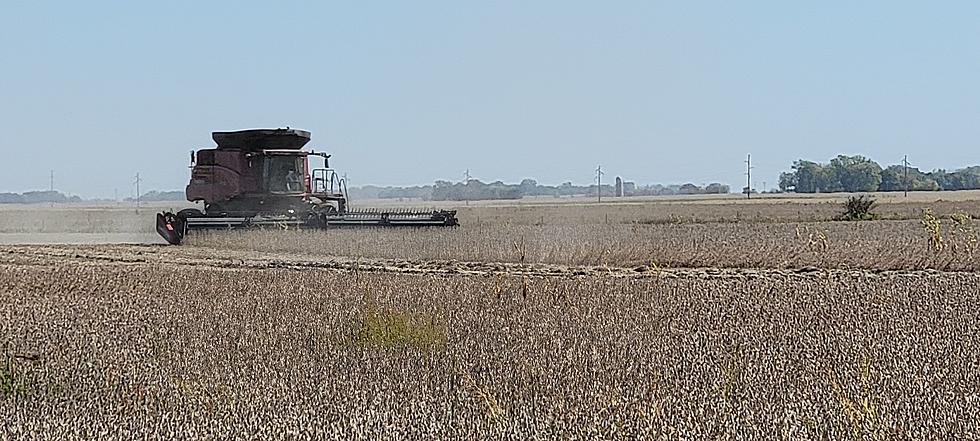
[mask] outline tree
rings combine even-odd
[[[883,170],[878,163],[859,155],[851,156],[839,155],[826,165],[800,159],[792,164],[792,171],[781,173],[779,180],[779,186],[782,191],[794,191],[800,193],[829,192],[844,191],[848,192],[901,191],[906,189],[922,191],[980,189],[980,166],[972,166],[954,171],[940,169],[927,173],[915,168],[906,168],[901,165],[892,165]]]
[[[792,191],[796,191],[797,187],[797,174],[794,172],[782,172],[779,177],[779,184],[778,184],[780,191],[785,192]]]
[[[841,190],[847,192],[872,192],[878,189],[882,180],[882,169],[880,165],[871,160],[859,155],[853,156],[840,155],[830,161],[830,168]]]
[[[730,187],[727,185],[719,183],[711,183],[704,188],[704,194],[726,194],[730,192]]]
[[[877,190],[881,182],[882,169],[877,163],[862,156],[851,156],[839,155],[826,165],[800,159],[793,163],[792,172],[781,174],[779,185],[781,190],[802,193],[833,192],[868,192]]]
[[[937,183],[942,190],[957,190],[976,189],[980,188],[980,166],[973,166],[951,172],[943,170],[937,170],[929,174]]]
[[[25,203],[46,203],[50,202],[61,203],[68,202],[69,198],[63,194],[57,191],[29,191],[22,194]]]
[[[980,188],[980,166],[971,166],[973,167],[968,167],[960,171],[964,174],[965,180],[969,189],[976,189]]]
[[[903,165],[892,165],[883,170],[881,174],[882,180],[878,190],[881,191],[903,191],[907,188],[911,191],[932,191],[939,190],[940,187],[936,180],[929,175],[915,168],[908,168],[907,171]],[[906,181],[906,171],[908,176]]]
[[[0,193],[0,203],[24,203],[24,198],[21,194],[13,193]]]
[[[702,189],[696,185],[691,183],[687,183],[680,186],[678,193],[681,194],[698,194],[702,193]]]
[[[980,166],[972,166],[963,169],[948,173],[946,177],[947,182],[947,186],[942,186],[942,183],[940,184],[944,190],[948,189],[953,190],[980,189]]]
[[[538,186],[537,180],[527,178],[529,179],[523,179],[519,185],[520,192],[524,195],[533,195],[537,193],[536,191]]]
[[[826,166],[814,162],[801,159],[793,163],[793,173],[796,178],[786,180],[794,183],[794,191],[800,193],[814,193],[821,192],[838,191],[840,185],[835,176]]]

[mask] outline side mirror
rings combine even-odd
[[[190,158],[191,166],[197,165],[196,164],[196,155],[194,150],[191,150],[190,153]]]

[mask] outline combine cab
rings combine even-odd
[[[204,210],[186,209],[176,213],[166,212],[157,214],[156,227],[159,234],[170,244],[180,244],[187,233],[194,230],[264,227],[278,227],[325,228],[351,226],[457,226],[456,211],[352,210],[348,208],[346,184],[329,165],[329,154],[301,149],[310,141],[310,132],[288,128],[248,130],[212,133],[217,148],[199,150],[191,154],[192,174],[185,193],[190,202],[203,202]],[[323,157],[324,167],[310,170],[310,156]]]

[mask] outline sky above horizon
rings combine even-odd
[[[487,2],[424,1],[414,2],[56,2],[4,1],[0,8],[0,192],[48,189],[50,170],[55,170],[55,189],[84,197],[130,197],[137,171],[144,190],[182,190],[188,181],[188,150],[211,147],[210,131],[289,126],[312,131],[312,147],[333,153],[332,165],[348,173],[352,185],[411,185],[462,179],[465,169],[480,180],[518,182],[527,176],[547,184],[591,182],[600,163],[610,183],[615,175],[639,184],[726,183],[736,190],[745,184],[745,155],[752,154],[754,187],[775,187],[779,173],[801,158],[824,162],[839,154],[863,154],[885,165],[900,163],[904,154],[919,169],[958,168],[980,162],[980,2],[844,1],[815,2],[513,1]]]

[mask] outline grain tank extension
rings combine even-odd
[[[211,133],[217,147],[191,152],[192,173],[186,191],[187,201],[203,203],[203,208],[157,213],[156,230],[170,244],[180,244],[188,232],[201,229],[228,229],[263,227],[290,228],[377,227],[413,226],[417,227],[458,226],[456,211],[442,210],[423,211],[405,210],[352,210],[348,208],[346,183],[329,164],[330,154],[302,149],[310,140],[310,132],[288,128],[284,129],[259,129]],[[310,157],[322,157],[323,167],[311,169]]]

